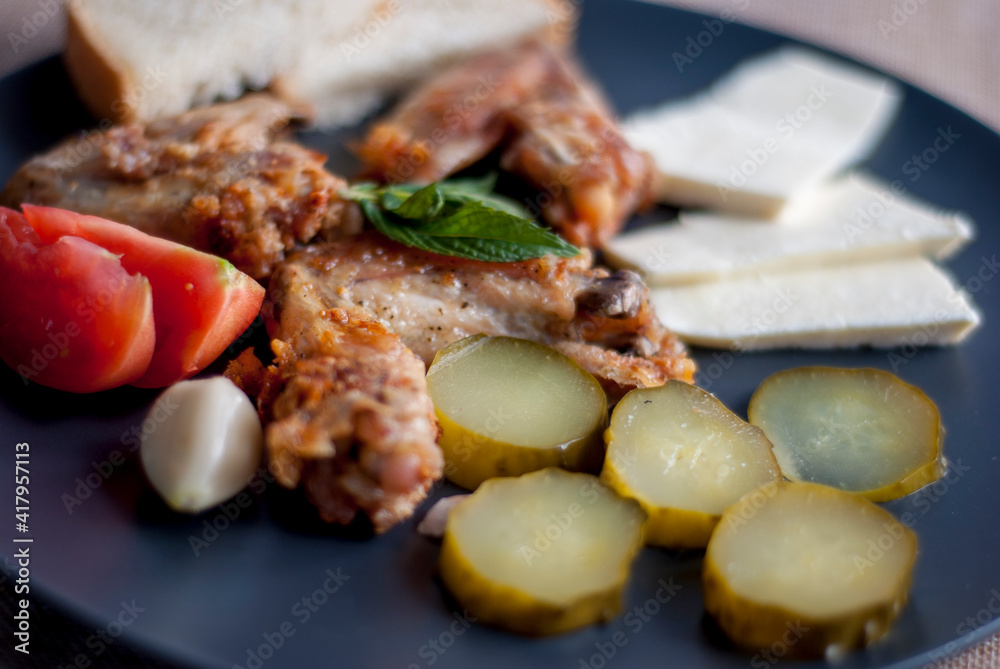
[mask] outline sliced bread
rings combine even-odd
[[[340,2],[325,0],[202,0],[195,2],[163,2],[159,0],[72,0],[69,5],[69,21],[65,61],[80,95],[96,116],[114,121],[145,121],[218,100],[235,98],[248,89],[270,88],[289,101],[311,105],[319,126],[353,124],[398,89],[429,74],[438,67],[475,53],[536,36],[558,45],[572,40],[576,5],[570,0],[510,0],[502,3],[477,0],[355,0]]]

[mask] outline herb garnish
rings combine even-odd
[[[490,262],[511,262],[540,257],[549,253],[563,257],[571,257],[580,253],[579,249],[532,221],[525,210],[516,202],[493,192],[496,179],[493,175],[480,179],[462,179],[439,181],[426,186],[410,184],[380,185],[368,182],[357,183],[339,192],[341,197],[358,203],[366,217],[380,233],[403,244],[440,254]]]

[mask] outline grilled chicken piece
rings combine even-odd
[[[499,146],[504,147],[501,163],[502,168],[520,175],[541,191],[534,203],[544,218],[574,244],[599,248],[618,230],[632,212],[649,201],[652,171],[648,156],[629,147],[615,124],[611,110],[595,87],[567,57],[542,44],[530,42],[513,49],[490,53],[441,73],[411,94],[389,117],[373,127],[356,151],[365,164],[364,177],[390,182],[409,180],[427,183],[438,180],[480,159]]]
[[[614,398],[635,387],[661,384],[672,378],[692,379],[693,365],[678,340],[660,324],[648,300],[648,291],[638,276],[628,271],[609,276],[605,269],[592,269],[589,252],[568,259],[551,256],[514,263],[488,263],[439,255],[401,246],[371,231],[348,240],[314,246],[295,256],[293,266],[309,265],[313,283],[325,292],[327,305],[341,299],[369,311],[378,322],[399,336],[403,343],[428,365],[439,349],[472,334],[506,335],[534,340],[564,351],[601,380]],[[283,290],[272,282],[270,299],[284,301]]]
[[[558,89],[548,99],[531,102],[508,112],[506,116],[514,128],[513,139],[503,152],[500,164],[503,169],[523,177],[541,191],[535,199],[535,209],[570,242],[578,246],[601,248],[615,235],[633,212],[649,203],[652,172],[648,156],[630,147],[610,117],[600,112],[598,106],[581,104],[578,90]]]
[[[297,114],[286,104],[266,94],[254,94],[234,102],[215,105],[143,125],[118,126],[70,140],[25,164],[10,180],[0,198],[6,206],[16,207],[23,202],[60,207],[129,224],[143,231],[228,258],[238,268],[256,278],[264,279],[292,246],[321,236],[331,238],[356,232],[362,224],[353,207],[346,206],[336,194],[346,183],[323,169],[325,156],[280,138]]]
[[[537,94],[559,65],[549,48],[533,42],[522,47],[486,53],[468,63],[448,69],[411,93],[387,118],[371,127],[363,143],[354,148],[364,164],[363,177],[391,183],[404,182],[431,183],[472,164],[484,157],[500,143],[506,130],[506,120],[500,113],[525,103]]]
[[[378,532],[407,517],[441,473],[441,455],[436,445],[437,427],[424,379],[425,366],[439,349],[472,333],[505,334],[547,343],[570,356],[598,377],[613,398],[639,386],[659,385],[674,377],[692,381],[694,367],[680,343],[659,324],[648,301],[647,290],[636,274],[591,269],[588,253],[568,260],[551,256],[517,263],[487,263],[442,256],[403,247],[370,231],[348,240],[312,245],[286,260],[273,274],[263,310],[277,361],[265,372],[257,403],[266,426],[267,450],[278,481],[287,488],[302,487],[323,518],[331,522],[349,523],[359,511],[368,515]],[[236,380],[256,374],[233,368],[229,375]]]
[[[443,458],[437,445],[438,425],[426,385],[424,363],[366,309],[339,295],[333,287],[316,282],[316,271],[309,256],[281,265],[271,280],[271,297],[265,310],[276,363],[266,370],[258,389],[258,404],[266,429],[266,443],[271,472],[280,484],[291,489],[301,485],[325,522],[350,524],[360,512],[369,518],[375,531],[381,533],[409,516],[442,474]],[[235,381],[247,375],[245,358],[226,371]]]

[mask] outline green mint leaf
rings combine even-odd
[[[427,236],[423,238],[432,241],[439,248],[444,249],[435,252],[487,262],[517,262],[541,257],[549,253],[565,257],[563,253],[553,252],[552,247],[499,240],[492,240],[473,237],[443,237]],[[577,255],[579,251],[568,255]]]
[[[479,202],[494,209],[508,213],[521,218],[531,219],[532,217],[523,206],[511,199],[492,192],[497,180],[496,174],[490,174],[479,179],[448,180],[441,183],[443,187],[442,191],[446,197],[462,203],[471,202]]]
[[[382,211],[374,201],[368,200],[362,200],[359,204],[365,216],[380,233],[407,246],[416,246],[420,236],[419,233],[415,233],[409,226],[392,221],[386,213]]]
[[[378,200],[381,206],[388,211],[394,211],[421,188],[413,184],[397,184],[379,188],[377,192]]]
[[[494,172],[480,178],[462,179],[453,179],[440,182],[443,192],[449,196],[459,196],[477,199],[492,196],[497,180],[497,176]]]
[[[435,219],[441,211],[445,204],[445,200],[438,183],[433,183],[418,191],[398,204],[392,211],[397,215],[415,221],[426,221]],[[383,205],[386,205],[383,198]]]
[[[540,257],[549,253],[563,257],[573,257],[581,251],[558,236],[533,222],[516,202],[491,192],[496,180],[495,174],[481,179],[444,181],[425,186],[406,184],[383,186],[361,182],[339,192],[342,198],[358,202],[365,216],[378,231],[390,238],[405,245],[440,254],[490,262],[515,262]]]
[[[443,244],[437,242],[433,237],[429,237],[416,231],[409,222],[381,210],[375,202],[370,200],[364,200],[359,203],[364,214],[378,231],[387,237],[404,245],[444,255],[461,255],[453,252],[454,245],[447,242]]]
[[[440,237],[470,237],[544,249],[548,252],[564,257],[572,257],[580,251],[555,234],[526,219],[488,207],[478,202],[467,202],[452,214],[444,218],[415,225],[414,229],[423,234]]]
[[[487,262],[515,262],[542,257],[552,250],[546,247],[471,237],[439,237],[415,232],[405,224],[391,224],[386,236],[405,245],[442,255]]]
[[[509,198],[500,195],[492,194],[492,195],[480,198],[470,198],[465,202],[475,202],[480,203],[495,210],[503,212],[522,219],[532,220],[532,217],[525,208],[515,201]]]

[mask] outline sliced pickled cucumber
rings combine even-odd
[[[781,474],[770,444],[762,431],[740,419],[707,391],[679,381],[670,381],[664,386],[632,390],[614,408],[606,436],[607,450],[602,479],[622,495],[638,500],[649,517],[645,531],[646,543],[675,548],[697,548],[705,546],[723,511],[747,492],[767,482],[780,480]]]
[[[635,501],[621,498],[593,476],[551,468],[513,478],[495,478],[484,483],[473,494],[452,509],[447,520],[440,558],[440,578],[458,602],[480,621],[520,633],[534,635],[554,634],[611,618],[618,613],[631,562],[642,545],[642,528],[646,516]]]
[[[442,430],[439,442],[445,458],[445,474],[450,481],[472,490],[485,480],[497,476],[515,476],[551,466],[559,466],[570,470],[595,472],[600,468],[603,455],[602,430],[606,422],[606,397],[598,380],[570,359],[542,344],[509,337],[476,335],[462,340],[439,351],[427,372],[428,387]]]
[[[704,559],[702,580],[705,608],[734,643],[754,652],[780,644],[787,656],[836,656],[851,648],[864,646],[884,635],[907,601],[917,547],[916,536],[887,512],[859,496],[818,484],[786,482],[766,485],[748,494],[726,511],[711,538]]]
[[[855,493],[877,502],[898,498],[937,480],[944,474],[946,463],[942,452],[943,432],[937,407],[920,389],[904,382],[891,373],[875,369],[844,369],[825,367],[802,367],[777,373],[767,378],[752,396],[748,411],[750,422],[761,427],[771,441],[782,472],[788,479],[821,483]]]

